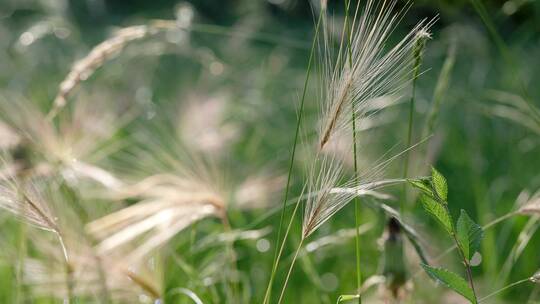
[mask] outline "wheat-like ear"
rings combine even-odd
[[[351,32],[350,54],[343,37],[336,59],[332,59],[327,34],[324,38],[323,55],[323,68],[325,72],[323,96],[323,109],[321,127],[319,135],[319,148],[322,149],[336,130],[347,129],[350,121],[348,115],[343,115],[346,105],[353,104],[357,119],[362,119],[370,107],[369,101],[384,95],[397,93],[406,81],[413,69],[414,61],[410,58],[420,33],[426,33],[434,21],[422,21],[417,25],[400,41],[386,52],[385,47],[391,34],[401,19],[403,13],[393,14],[397,2],[393,0],[377,1],[369,0],[364,5],[364,11],[360,13],[358,6]],[[348,56],[351,64],[346,64]]]
[[[313,195],[308,196],[305,206],[302,237],[306,238],[332,215],[339,210],[339,207],[347,203],[353,196],[346,193],[339,195],[332,195],[331,191],[339,182],[343,169],[338,161],[330,156],[321,155],[314,163],[310,169],[307,184],[307,192]]]
[[[47,116],[50,120],[66,105],[68,96],[81,82],[89,78],[94,72],[126,47],[130,43],[167,30],[179,28],[174,20],[155,20],[149,24],[126,27],[116,31],[112,37],[100,43],[91,50],[88,55],[78,61],[72,66],[70,71],[66,77],[61,83],[54,101],[53,107]]]
[[[403,179],[386,179],[374,181],[367,181],[360,183],[354,179],[343,183],[343,164],[330,156],[321,154],[316,160],[313,166],[310,170],[307,183],[307,196],[303,224],[303,238],[307,237],[321,225],[347,204],[355,197],[366,196],[384,200],[390,200],[393,196],[376,191],[381,188],[398,184],[407,181]]]
[[[59,234],[59,230],[54,216],[53,216],[47,203],[40,194],[35,185],[30,181],[24,183],[11,176],[0,176],[0,208],[1,208],[11,213],[20,219],[30,224],[45,230],[51,231]]]

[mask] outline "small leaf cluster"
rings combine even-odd
[[[470,276],[471,260],[473,256],[479,249],[481,241],[483,237],[483,229],[470,218],[464,209],[462,210],[456,224],[454,223],[448,207],[448,188],[446,178],[439,172],[432,167],[431,177],[420,179],[409,180],[410,184],[421,191],[419,200],[426,211],[443,226],[444,230],[453,238],[466,268]],[[469,275],[469,283],[459,275],[445,269],[433,267],[423,263],[422,266],[429,276],[455,291],[463,296],[473,303],[477,303],[477,299],[473,285],[472,279]]]

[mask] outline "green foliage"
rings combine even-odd
[[[473,290],[469,286],[466,280],[460,276],[448,270],[441,268],[437,268],[433,267],[423,264],[421,264],[425,271],[433,278],[440,282],[447,287],[450,288],[466,298],[474,304],[478,303],[477,302]]]
[[[469,262],[475,252],[477,252],[480,246],[480,243],[483,237],[483,229],[479,225],[472,221],[465,211],[466,210],[461,210],[460,216],[457,222],[456,230],[457,234],[456,236],[459,242],[462,251],[465,257]]]
[[[464,279],[457,275],[447,270],[440,268],[434,268],[423,263],[422,266],[428,275],[440,281],[448,287],[454,290],[468,299],[473,303],[477,303],[472,276],[470,261],[475,252],[479,249],[481,240],[483,236],[483,230],[479,225],[473,222],[464,210],[462,210],[455,228],[448,207],[447,197],[448,195],[448,186],[445,177],[438,171],[432,167],[431,186],[430,190],[425,183],[419,185],[413,185],[422,190],[420,200],[425,210],[429,213],[442,224],[446,231],[454,240],[462,258],[467,271],[469,283]]]
[[[446,202],[447,200],[448,188],[447,184],[446,179],[443,175],[434,168],[432,167],[431,172],[432,170],[432,180],[434,193],[436,193],[439,198],[440,198],[442,202]]]
[[[23,99],[46,114],[66,73],[96,45],[126,26],[149,24],[153,19],[188,18],[194,23],[184,29],[163,32],[114,52],[106,64],[85,80],[71,96],[69,105],[54,123],[74,139],[80,133],[65,126],[87,115],[82,111],[72,116],[80,102],[101,100],[138,115],[87,159],[132,186],[168,163],[169,152],[176,152],[177,135],[184,137],[194,151],[193,170],[197,172],[207,144],[212,147],[211,171],[208,177],[227,198],[227,213],[232,233],[223,231],[219,220],[207,219],[176,235],[149,260],[148,281],[163,291],[162,303],[193,303],[182,290],[191,290],[205,303],[262,303],[272,268],[281,211],[288,221],[304,183],[309,159],[308,146],[317,132],[322,73],[329,72],[317,64],[328,59],[316,56],[303,110],[300,105],[316,15],[321,1],[156,1],[122,4],[118,1],[99,1],[98,7],[81,1],[27,1],[5,0],[0,5],[0,98],[10,107]],[[484,303],[536,303],[540,298],[535,289],[540,277],[536,274],[529,283],[492,293],[517,279],[528,278],[539,266],[540,236],[525,219],[532,214],[512,215],[518,194],[533,194],[540,185],[540,115],[540,88],[535,81],[540,72],[539,24],[540,1],[420,0],[410,7],[411,14],[403,16],[405,25],[415,24],[420,16],[441,16],[426,47],[416,81],[416,96],[410,146],[405,139],[411,82],[403,86],[403,102],[383,111],[370,109],[368,120],[357,128],[359,176],[361,183],[372,177],[402,177],[403,162],[398,158],[380,165],[386,169],[375,174],[364,170],[430,136],[426,143],[410,149],[409,184],[424,196],[417,207],[400,210],[397,205],[411,202],[412,192],[405,200],[394,186],[376,189],[400,202],[361,199],[360,221],[374,227],[361,238],[363,276],[381,275],[383,251],[377,246],[387,217],[397,218],[408,243],[413,246],[423,264],[448,268],[468,281],[460,251],[469,262],[482,241],[483,262],[473,278],[483,282],[477,297]],[[49,233],[25,227],[3,210],[0,214],[1,241],[0,266],[0,303],[62,303],[64,266],[57,261],[57,240]],[[358,299],[355,272],[353,202],[348,205],[309,239],[320,246],[316,251],[300,251],[307,267],[293,271],[284,303],[353,303]],[[62,166],[65,185],[73,191],[62,191],[58,219],[67,230],[67,239],[84,231],[86,223],[140,202],[138,198],[113,201],[100,185],[77,178]],[[408,303],[442,303],[441,294],[455,291],[426,284],[430,277],[417,275]],[[72,260],[81,279],[75,290],[95,289],[96,297],[77,297],[76,304],[103,302],[96,271],[85,271],[76,252]],[[337,27],[330,45],[318,40],[318,50],[339,48],[339,31],[344,19],[343,1],[328,1],[328,27]],[[277,271],[275,287],[282,282],[301,228],[297,213]],[[14,167],[39,165],[41,175],[51,170],[35,148],[20,152],[30,145],[24,142],[13,151],[14,158],[25,160]],[[133,283],[120,287],[123,276],[104,274],[106,287],[126,293],[134,287],[138,297],[134,302],[114,297],[114,304],[150,302]],[[298,116],[303,119],[285,210],[282,204]],[[4,153],[4,121],[22,118],[27,125],[46,130],[37,120],[1,109],[0,145]],[[88,252],[99,243],[91,238],[79,247],[80,237],[67,245]],[[350,163],[346,173],[353,176],[353,154],[348,147],[338,152]],[[160,124],[172,120],[171,135],[160,128],[147,129],[150,121]],[[228,275],[232,263],[225,253],[230,238],[237,268]],[[109,124],[84,123],[81,128],[108,132]],[[89,141],[82,140],[63,156],[68,158]],[[390,40],[409,30],[410,26],[398,25]],[[449,253],[458,259],[427,256],[427,243],[432,254]],[[365,9],[365,1],[351,1],[351,16],[360,2],[359,13]],[[374,286],[365,289],[369,300],[377,298]],[[146,130],[153,135],[151,141],[137,140]],[[247,231],[271,228],[269,236]],[[141,158],[136,150],[158,151]],[[413,68],[415,58],[408,53],[404,55]],[[519,248],[519,259],[506,256]],[[445,174],[429,171],[428,162]],[[107,116],[109,111],[94,107],[100,115]],[[255,197],[241,204],[238,198]],[[452,240],[460,245],[449,251]],[[161,193],[159,185],[149,191]],[[11,167],[0,166],[2,174]],[[277,181],[265,181],[266,174]],[[271,303],[278,302],[274,291]],[[89,280],[97,284],[84,285]]]
[[[425,178],[426,179],[409,179],[408,182],[414,187],[418,189],[423,193],[430,196],[434,196],[433,195],[431,184],[429,179]]]
[[[425,194],[420,195],[420,200],[425,210],[433,216],[437,220],[442,224],[446,231],[450,234],[454,233],[451,217],[449,213],[447,208],[441,203],[437,201],[433,198]]]

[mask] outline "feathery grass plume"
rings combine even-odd
[[[359,14],[360,4],[357,8],[350,33],[350,65],[345,63],[348,50],[342,39],[336,59],[332,59],[328,34],[325,30],[321,48],[323,53],[323,69],[322,108],[320,129],[318,143],[318,151],[324,151],[326,146],[332,138],[346,133],[350,126],[348,115],[343,115],[345,105],[354,104],[355,118],[362,122],[375,107],[371,104],[384,96],[394,96],[404,84],[414,66],[409,57],[421,37],[425,37],[427,31],[433,22],[421,22],[390,50],[385,52],[384,47],[391,33],[398,23],[403,12],[394,15],[396,1],[385,1],[381,4],[371,0],[365,3],[364,11]],[[334,158],[323,153],[317,153],[309,173],[307,188],[308,193],[316,193],[316,197],[309,198],[306,205],[303,227],[303,237],[307,236],[354,197],[355,193],[338,193],[331,196],[330,189],[337,187],[343,178],[343,164]],[[358,179],[363,181],[367,175],[380,173],[381,165],[370,173],[365,173]],[[396,98],[389,103],[397,102]],[[371,177],[366,181],[373,181]]]
[[[0,208],[5,210],[11,213],[21,220],[40,229],[54,233],[60,246],[55,246],[61,250],[62,264],[62,284],[65,284],[67,291],[64,299],[65,303],[69,303],[72,299],[73,282],[71,262],[64,238],[66,233],[60,227],[56,213],[52,209],[52,203],[45,198],[46,191],[52,191],[46,183],[36,180],[25,178],[24,181],[19,181],[17,177],[2,175],[0,178]]]
[[[53,232],[59,235],[59,229],[57,225],[55,217],[50,209],[48,204],[43,198],[38,189],[36,184],[31,181],[23,183],[14,177],[5,174],[0,177],[0,208],[10,212],[22,220],[41,229]]]
[[[375,131],[393,122],[397,117],[397,110],[392,108],[402,102],[397,96],[386,95],[370,99],[366,104],[366,116],[356,118],[356,132],[360,132],[365,133]],[[354,162],[353,156],[351,152],[352,142],[352,137],[347,133],[342,131],[338,131],[330,137],[321,152],[325,154],[332,155],[336,157],[343,162],[344,166],[348,168],[353,168]],[[359,168],[369,166],[374,160],[364,153],[361,148],[366,147],[378,139],[373,136],[363,136],[357,139],[358,152],[362,153],[362,157],[357,160]]]
[[[116,31],[112,37],[100,43],[91,50],[88,55],[78,61],[74,64],[66,77],[61,83],[52,108],[46,117],[50,120],[55,117],[58,112],[67,104],[67,99],[74,89],[83,81],[89,78],[93,73],[125,48],[128,44],[165,31],[177,29],[180,26],[187,27],[189,24],[178,23],[174,20],[155,20],[146,25],[139,25],[122,28]]]
[[[386,160],[377,162],[368,169],[364,170],[356,179],[347,179],[344,174],[344,168],[343,163],[335,157],[325,153],[318,153],[313,159],[309,171],[305,187],[306,195],[301,196],[300,199],[306,198],[303,222],[303,238],[307,237],[321,225],[347,204],[355,197],[361,197],[365,196],[388,200],[393,198],[387,194],[375,191],[382,188],[403,183],[407,181],[406,179],[385,179],[381,177],[383,171],[391,162],[408,150],[406,150]]]
[[[60,121],[58,125],[51,123],[32,103],[21,97],[1,97],[0,102],[1,118],[22,138],[18,146],[13,153],[13,158],[24,158],[25,167],[32,167],[32,175],[39,175],[46,176],[59,172],[69,181],[76,182],[80,178],[92,180],[108,188],[117,188],[123,183],[110,172],[93,164],[98,162],[119,147],[110,142],[121,127],[132,119],[132,110],[120,115],[120,110],[107,103],[86,98],[75,104],[70,117]]]
[[[374,98],[385,95],[394,95],[404,85],[414,66],[409,57],[417,42],[417,33],[426,33],[434,21],[422,21],[417,25],[400,41],[388,51],[384,49],[389,37],[397,25],[402,16],[404,11],[394,15],[396,1],[377,1],[369,0],[364,5],[364,11],[358,16],[359,5],[355,14],[350,34],[351,40],[351,65],[346,64],[347,48],[341,43],[336,59],[332,59],[328,34],[325,33],[325,40],[322,47],[324,69],[323,104],[322,121],[319,136],[319,148],[322,149],[336,130],[347,129],[349,125],[349,115],[343,115],[346,105],[353,104],[356,118],[360,119],[366,116],[366,110],[369,106],[368,102]]]
[[[388,198],[389,197],[374,190],[387,186],[404,182],[404,179],[396,179],[380,180],[373,182],[365,182],[371,179],[367,177],[377,175],[388,161],[384,162],[377,166],[371,172],[358,177],[364,183],[359,183],[356,179],[348,182],[343,182],[344,177],[343,172],[343,164],[334,157],[318,152],[308,173],[308,179],[304,191],[307,192],[303,219],[302,224],[302,235],[285,280],[278,303],[281,303],[284,297],[284,293],[295,263],[303,243],[311,234],[347,204],[355,197],[364,196],[371,196]],[[290,222],[288,229],[285,235],[287,235],[291,225]],[[300,200],[305,196],[302,196],[298,199]]]
[[[333,189],[338,186],[342,177],[343,169],[338,160],[330,156],[324,155],[315,162],[310,170],[307,183],[307,193],[314,193],[307,198],[305,205],[304,216],[302,231],[302,239],[306,238],[329,218],[339,210],[353,198],[356,194],[348,192],[332,193]]]
[[[87,231],[101,242],[96,247],[98,254],[105,254],[120,247],[130,246],[134,240],[138,245],[135,249],[130,251],[127,260],[136,261],[145,257],[155,249],[161,246],[176,234],[192,224],[204,218],[212,216],[225,219],[225,202],[222,197],[202,182],[193,179],[187,176],[179,176],[163,174],[158,174],[149,177],[134,185],[121,189],[124,197],[132,197],[140,199],[138,203],[107,215],[88,224]]]
[[[306,198],[303,222],[303,227],[302,238],[306,238],[314,231],[341,209],[355,197],[367,196],[374,197],[381,199],[390,199],[391,197],[386,194],[378,192],[375,190],[388,186],[405,182],[405,179],[382,179],[373,181],[375,175],[371,176],[367,174],[361,175],[362,183],[354,180],[344,182],[343,167],[341,162],[334,157],[322,154],[313,163],[308,174],[308,179],[306,183]]]
[[[172,117],[170,123],[160,124],[145,123],[142,129],[134,132],[134,146],[126,148],[121,158],[122,164],[118,171],[123,172],[128,182],[113,194],[114,199],[121,200],[130,198],[137,200],[137,203],[106,215],[93,221],[87,225],[87,231],[100,242],[95,249],[101,254],[126,248],[131,251],[126,253],[127,259],[136,261],[147,256],[163,245],[178,233],[201,219],[212,217],[219,218],[227,230],[229,223],[226,215],[227,197],[221,189],[213,163],[204,154],[191,152],[194,148],[184,142],[182,128],[177,128],[172,122],[178,121]],[[135,251],[130,249],[136,247]]]
[[[161,298],[160,269],[154,265],[149,265],[142,263],[132,263],[128,264],[118,252],[113,252],[106,255],[97,255],[88,242],[86,236],[72,231],[65,236],[65,241],[70,253],[71,277],[74,284],[70,292],[63,283],[65,275],[62,271],[62,258],[57,246],[53,245],[41,236],[37,235],[31,235],[32,242],[39,255],[27,258],[25,262],[24,283],[32,288],[34,296],[65,298],[67,294],[71,293],[79,299],[97,301],[101,303],[113,302],[130,303],[152,303]]]

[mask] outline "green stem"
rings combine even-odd
[[[290,266],[284,283],[282,288],[278,302],[278,304],[281,304],[283,299],[286,288],[287,285],[293,269],[304,240],[306,239],[303,236],[299,243]]]
[[[287,201],[288,199],[289,190],[296,150],[301,122],[302,119],[304,106],[309,80],[316,43],[323,14],[321,10],[316,26],[315,34],[310,52],[308,63],[306,78],[305,79],[298,117],[296,127],[294,140],[289,165],[288,175],[286,185],[284,192],[284,196],[278,229],[277,237],[276,239],[278,243],[281,238],[282,228],[285,215]],[[272,286],[283,248],[283,246],[276,246],[274,257],[273,264],[269,281],[266,291],[263,303],[268,303],[270,299]],[[294,217],[294,213],[290,220],[291,224]]]
[[[412,135],[414,120],[415,97],[416,93],[416,83],[419,73],[419,69],[421,61],[421,53],[415,60],[414,72],[412,84],[412,93],[409,105],[408,129],[407,134],[407,150],[411,146],[412,140]],[[409,151],[406,151],[403,172],[403,178],[408,178],[409,162]],[[400,211],[401,209],[402,213],[405,207],[405,202],[407,198],[407,188],[405,184],[403,187],[403,197],[401,201],[401,206]]]
[[[506,290],[521,284],[526,282],[530,281],[530,278],[525,278],[527,279],[523,279],[510,284],[500,289],[499,289],[492,293],[482,298],[478,301],[479,303],[500,293]]]
[[[24,293],[22,290],[22,286],[24,286],[23,277],[24,279],[24,271],[26,255],[26,225],[22,220],[18,224],[19,228],[18,235],[18,240],[17,249],[19,260],[17,264],[16,271],[16,276],[17,280],[15,290],[15,303],[24,303],[25,301]]]
[[[497,218],[482,227],[485,231],[486,230],[494,226],[499,223],[519,214],[519,212],[515,211],[511,211],[513,212],[508,213]],[[457,245],[453,245],[442,253],[437,256],[433,259],[433,262],[436,262],[440,260],[444,257],[451,253],[451,252],[457,248]],[[413,277],[423,272],[422,270],[418,270],[413,276]]]
[[[460,245],[455,232],[456,230],[455,226],[452,222],[451,227],[452,225],[452,231],[451,235],[455,243],[455,245],[465,266],[468,280],[473,293],[474,299],[474,304],[478,304],[478,299],[476,293],[470,264],[461,246]],[[450,216],[450,212],[447,204],[443,202],[441,202],[444,206],[444,207],[446,211]]]
[[[362,284],[360,250],[360,233],[359,228],[360,224],[359,203],[359,199],[355,195],[354,201],[355,227],[355,244],[356,266],[357,292],[360,293],[360,291]],[[354,172],[354,181],[358,183],[358,162],[357,151],[356,128],[356,117],[354,100],[351,100],[352,137],[353,152]],[[344,25],[347,38],[348,61],[349,65],[349,69],[351,73],[353,69],[352,62],[351,30],[348,25],[349,17],[350,0],[345,0],[345,20]],[[358,301],[358,304],[362,304],[362,297],[359,293]]]
[[[234,248],[234,239],[230,239],[225,242],[225,248],[226,252],[230,259],[230,263],[229,276],[233,279],[230,283],[232,301],[236,301],[236,296],[240,297],[240,293],[238,284],[236,278],[238,271],[237,260]],[[230,222],[224,209],[221,218],[223,229],[225,233],[231,233],[232,230]]]
[[[456,246],[464,264],[466,269],[467,276],[469,283],[470,286],[473,292],[473,295],[475,300],[475,304],[479,302],[478,301],[474,285],[471,268],[470,264],[465,255],[461,247],[460,247],[455,233],[452,233],[452,236],[456,244]]]

